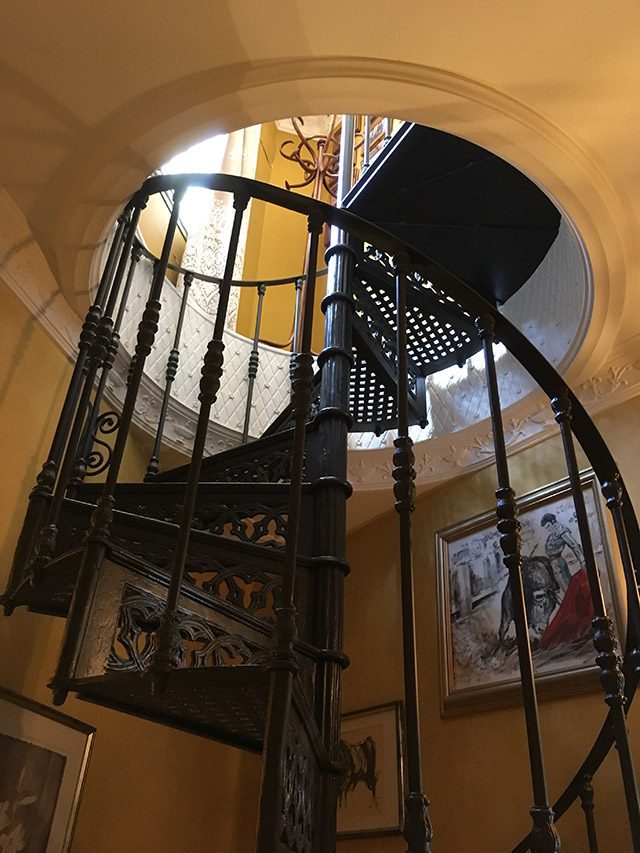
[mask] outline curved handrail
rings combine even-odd
[[[281,278],[261,280],[239,280],[233,279],[230,286],[243,287],[251,287],[255,288],[261,285],[267,287],[294,284],[299,281],[303,281],[307,278],[305,273],[301,273],[300,275]],[[206,282],[220,285],[223,280],[221,277],[212,276],[202,273],[196,272],[180,265],[168,261],[167,268],[182,275],[189,275],[194,279]],[[153,262],[158,261],[158,257],[143,245],[140,240],[136,240],[136,245],[144,256],[149,260]],[[316,276],[321,277],[327,275],[329,269],[325,268],[317,271]]]

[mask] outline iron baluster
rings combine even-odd
[[[364,130],[363,149],[362,174],[370,165],[370,145],[371,123],[371,116],[367,115],[364,119]]]
[[[277,610],[275,634],[275,655],[270,665],[271,676],[265,733],[265,748],[262,774],[257,849],[262,853],[278,853],[281,849],[282,806],[281,797],[294,678],[298,668],[294,652],[294,643],[297,638],[296,613],[294,598],[299,531],[300,524],[306,424],[309,415],[313,386],[313,359],[311,347],[318,246],[323,224],[322,212],[309,214],[308,225],[310,234],[307,255],[305,299],[300,350],[296,357],[292,400],[294,425],[287,528],[283,566],[282,604]]]
[[[496,491],[498,526],[504,565],[508,568],[521,679],[526,725],[534,802],[531,812],[533,824],[530,840],[532,853],[549,853],[560,850],[560,840],[554,824],[554,814],[549,804],[540,731],[536,691],[528,629],[521,564],[520,525],[517,518],[518,511],[514,492],[511,487],[493,349],[495,321],[489,314],[482,314],[475,322],[483,345],[498,483]]]
[[[298,277],[295,282],[295,300],[294,329],[293,336],[292,353],[295,354],[300,351],[300,319],[301,297],[304,281],[304,277]]]
[[[165,386],[152,453],[149,461],[144,479],[145,482],[153,481],[159,470],[159,455],[170,398],[172,386],[176,376],[180,357],[180,342],[189,293],[193,280],[193,274],[189,273],[184,276],[183,283],[183,290],[178,319],[172,348],[169,355],[165,375]]]
[[[267,288],[263,282],[257,287],[258,299],[253,345],[249,360],[248,371],[248,377],[247,398],[243,430],[242,443],[245,444],[248,442],[254,387],[259,365],[259,335],[261,323],[264,296]]]
[[[618,651],[618,644],[612,620],[608,617],[595,557],[571,429],[571,401],[564,391],[552,400],[552,407],[560,428],[578,526],[595,617],[592,623],[594,631],[593,640],[597,652],[596,661],[601,670],[600,679],[605,692],[605,700],[610,709],[610,718],[618,751],[631,831],[635,848],[640,850],[640,803],[625,714],[625,679]],[[619,515],[616,506],[619,496],[608,483],[604,490],[608,496],[607,503],[615,514]]]
[[[594,792],[592,782],[592,778],[589,774],[585,774],[579,794],[581,802],[581,806],[584,811],[589,845],[589,853],[598,853],[599,849],[598,846],[594,815]]]
[[[66,624],[62,648],[55,675],[50,683],[53,692],[55,704],[61,704],[66,698],[68,681],[76,666],[89,607],[104,558],[113,517],[114,494],[147,357],[151,351],[157,330],[161,306],[160,298],[170,253],[177,228],[180,203],[187,185],[181,182],[175,190],[173,204],[160,258],[155,268],[148,299],[139,324],[135,352],[135,365],[130,375],[115,442],[103,489],[91,518],[75,590]]]
[[[384,128],[384,132],[383,147],[387,145],[390,141],[392,136],[392,120],[389,118],[383,118]]]
[[[217,398],[223,370],[224,332],[232,281],[233,271],[239,243],[243,215],[248,203],[248,194],[235,193],[233,204],[235,211],[223,278],[220,288],[218,305],[212,337],[208,344],[202,368],[199,393],[200,407],[187,479],[179,529],[177,537],[165,610],[158,633],[158,647],[154,661],[154,668],[161,674],[180,665],[180,639],[178,619],[178,605],[194,514],[202,460],[204,454],[211,409]]]
[[[72,426],[70,431],[66,449],[45,523],[35,544],[31,564],[33,575],[33,582],[37,583],[41,579],[42,571],[54,553],[58,534],[58,520],[77,456],[97,373],[106,360],[110,343],[113,326],[112,313],[116,303],[136,233],[139,217],[146,204],[146,199],[138,199],[127,227],[127,234],[110,290],[106,307],[99,320],[84,367],[84,377]]]
[[[394,441],[393,468],[395,507],[399,517],[403,663],[406,716],[407,770],[408,793],[404,802],[405,815],[403,833],[408,845],[407,853],[427,853],[430,849],[432,832],[428,811],[429,803],[423,792],[421,755],[417,665],[411,516],[414,509],[415,480],[414,457],[409,429],[406,277],[410,271],[408,256],[397,254],[394,259],[396,269],[397,395],[398,435]]]
[[[96,438],[97,425],[100,418],[100,411],[108,378],[116,357],[119,346],[119,332],[123,319],[136,269],[142,255],[141,245],[136,243],[131,250],[131,259],[117,314],[115,319],[107,352],[101,367],[101,374],[84,430],[80,443],[80,449],[70,481],[69,495],[73,497],[75,490],[83,483],[85,476],[94,476],[106,469],[101,466],[99,471],[88,465],[88,461],[93,443]],[[109,432],[114,432],[117,427],[117,423],[114,429],[109,428]],[[116,415],[112,411],[111,416]]]

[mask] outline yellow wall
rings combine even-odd
[[[303,273],[307,235],[306,218],[275,206],[252,202],[243,273],[245,280],[260,280],[294,276]],[[292,135],[278,130],[273,122],[262,126],[256,173],[257,179],[281,188],[285,188],[285,182],[299,183],[303,176],[301,168],[280,156],[279,147],[287,140],[298,140]],[[288,340],[292,331],[295,300],[294,287],[288,286],[270,288],[265,297],[261,329],[261,339],[280,344]],[[253,337],[257,299],[256,291],[245,289],[241,295],[238,317],[237,330],[248,337]],[[317,283],[314,318],[313,350],[318,353],[323,345],[323,316],[319,307],[326,290],[326,279],[322,276]],[[324,269],[324,245],[322,239],[318,255],[318,269]],[[310,197],[312,186],[294,190]]]
[[[260,763],[258,757],[209,741],[69,698],[61,710],[96,727],[97,732],[72,850],[76,853],[111,853],[115,851],[147,853],[192,851],[240,853],[252,849]],[[0,314],[3,323],[0,338],[0,447],[3,453],[0,498],[0,588],[4,588],[29,493],[48,448],[70,372],[67,359],[4,283],[0,280]],[[49,705],[51,695],[45,685],[53,673],[64,621],[18,610],[9,618],[0,615],[0,684]],[[128,450],[124,473],[127,478],[140,479],[148,457],[133,446]]]
[[[440,718],[436,580],[434,532],[492,507],[495,484],[493,467],[450,482],[418,501],[414,515],[414,547],[418,657],[425,783],[438,849],[455,853],[480,853],[510,850],[529,828],[530,788],[524,723],[521,709],[511,708],[447,719]],[[351,534],[347,548],[353,571],[346,581],[346,651],[353,663],[345,675],[344,708],[351,710],[399,699],[403,692],[401,656],[396,514],[390,513]],[[541,703],[541,721],[551,798],[557,797],[586,755],[604,718],[604,702],[599,693]],[[616,754],[610,755],[594,782],[596,810],[603,848],[620,853],[631,850]],[[637,398],[595,419],[613,451],[637,507],[640,506],[640,460],[634,447],[640,415],[640,402]],[[559,440],[551,439],[510,459],[514,487],[519,494],[563,477],[565,472]],[[558,824],[564,850],[578,852],[587,849],[581,808],[574,806]],[[400,836],[340,843],[339,849],[345,853],[399,853],[405,849]],[[631,711],[630,728],[637,733],[638,708]],[[370,677],[375,661],[375,678]]]

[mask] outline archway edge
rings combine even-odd
[[[573,383],[596,371],[612,348],[634,289],[628,278],[635,267],[631,223],[623,197],[594,158],[570,136],[532,108],[508,94],[474,80],[437,68],[398,61],[347,57],[326,57],[238,64],[189,75],[145,94],[123,106],[90,131],[91,141],[84,139],[49,188],[50,206],[57,211],[56,254],[62,282],[70,283],[65,295],[76,306],[78,294],[86,293],[88,275],[94,274],[96,251],[122,199],[132,193],[148,173],[170,154],[211,134],[292,115],[346,112],[385,114],[440,128],[475,142],[507,160],[537,182],[553,199],[573,223],[586,251],[595,284],[591,324],[581,349],[568,374]]]

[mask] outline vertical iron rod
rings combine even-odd
[[[183,291],[174,338],[173,345],[168,358],[165,376],[165,386],[152,453],[147,468],[144,479],[145,482],[153,481],[159,470],[159,457],[172,386],[176,376],[180,357],[180,342],[190,288],[193,281],[193,274],[189,272],[184,275],[183,282]]]
[[[392,120],[389,118],[383,118],[384,126],[384,132],[385,134],[383,142],[383,146],[387,146],[390,141],[392,136]]]
[[[339,178],[339,184],[337,202],[340,205],[346,193],[351,189],[353,184],[355,133],[355,115],[342,115],[342,123],[340,153]]]
[[[258,371],[260,354],[259,351],[259,336],[262,316],[263,302],[266,290],[265,284],[259,284],[257,289],[258,295],[258,300],[252,351],[250,355],[248,369],[248,377],[247,398],[242,439],[242,444],[246,444],[248,440],[253,399],[254,386]],[[294,340],[295,338],[295,327],[294,329]]]
[[[599,853],[594,814],[594,794],[591,775],[586,774],[583,779],[582,786],[580,790],[580,794],[581,806],[584,812],[587,830],[587,834],[589,846],[589,853]]]
[[[430,849],[432,831],[428,811],[429,803],[423,792],[417,662],[411,515],[414,509],[415,481],[414,457],[409,430],[406,277],[410,271],[409,256],[398,254],[394,259],[396,270],[396,318],[398,435],[394,441],[393,470],[395,505],[399,520],[402,634],[406,722],[408,794],[405,799],[405,817],[403,834],[408,844],[408,853],[427,853]]]
[[[46,521],[35,544],[31,566],[35,583],[39,580],[46,564],[53,555],[56,546],[58,531],[57,526],[65,495],[76,459],[94,385],[98,370],[107,357],[113,325],[113,317],[105,310],[98,322],[86,360],[83,381],[65,452],[53,494]],[[127,227],[127,234],[109,294],[107,306],[111,312],[116,302],[136,233],[138,220],[147,200],[138,199]]]
[[[371,118],[368,114],[364,119],[364,129],[363,152],[362,173],[370,166],[370,144],[371,122]]]
[[[224,332],[235,262],[240,236],[243,214],[249,199],[247,195],[236,193],[233,204],[235,211],[223,277],[220,287],[218,304],[212,337],[208,344],[202,368],[199,394],[200,406],[179,529],[176,542],[171,577],[164,614],[159,631],[158,646],[154,661],[154,667],[158,672],[167,671],[180,665],[180,638],[178,616],[178,606],[197,496],[202,460],[204,454],[211,409],[217,398],[223,370]]]
[[[511,488],[493,349],[495,322],[492,316],[485,314],[476,319],[476,326],[483,345],[495,452],[498,487],[496,491],[498,524],[503,561],[509,572],[526,725],[534,802],[531,812],[533,823],[531,838],[531,850],[535,853],[547,853],[560,850],[560,841],[554,823],[554,814],[549,804],[539,723],[537,700],[528,630],[521,565],[520,525],[517,519],[517,506],[514,492]]]
[[[128,301],[134,275],[142,254],[141,246],[137,244],[132,247],[129,268],[112,332],[107,354],[101,366],[101,373],[99,383],[95,393],[91,408],[80,443],[80,448],[70,482],[74,489],[81,485],[86,475],[86,465],[94,439],[93,431],[97,422],[103,398],[107,380],[114,363],[119,346],[119,333]]]
[[[580,537],[583,549],[585,564],[595,616],[592,623],[594,631],[593,640],[597,652],[596,661],[601,670],[600,679],[605,692],[605,700],[611,711],[611,721],[618,752],[631,831],[635,848],[640,850],[640,801],[625,715],[625,680],[618,652],[618,644],[612,620],[608,617],[595,556],[571,429],[571,402],[565,391],[552,400],[552,407],[560,428]]]
[[[277,609],[275,636],[275,656],[271,663],[271,678],[265,735],[265,745],[261,789],[257,849],[262,853],[278,853],[281,849],[282,793],[284,762],[294,679],[297,667],[294,651],[294,643],[297,637],[296,614],[294,599],[298,541],[301,518],[301,506],[306,424],[309,415],[313,384],[313,361],[311,346],[318,246],[323,224],[321,212],[310,214],[308,222],[310,235],[307,257],[305,304],[300,350],[296,357],[292,402],[294,421],[294,430],[286,539],[283,566],[283,581],[280,605]]]
[[[103,310],[104,301],[112,283],[119,250],[120,250],[129,216],[128,208],[118,219],[116,231],[113,237],[105,266],[98,287],[95,298],[85,318],[79,342],[78,353],[48,457],[38,478],[38,487],[49,493],[53,490],[58,469],[67,440],[72,418],[76,410],[86,363]]]

